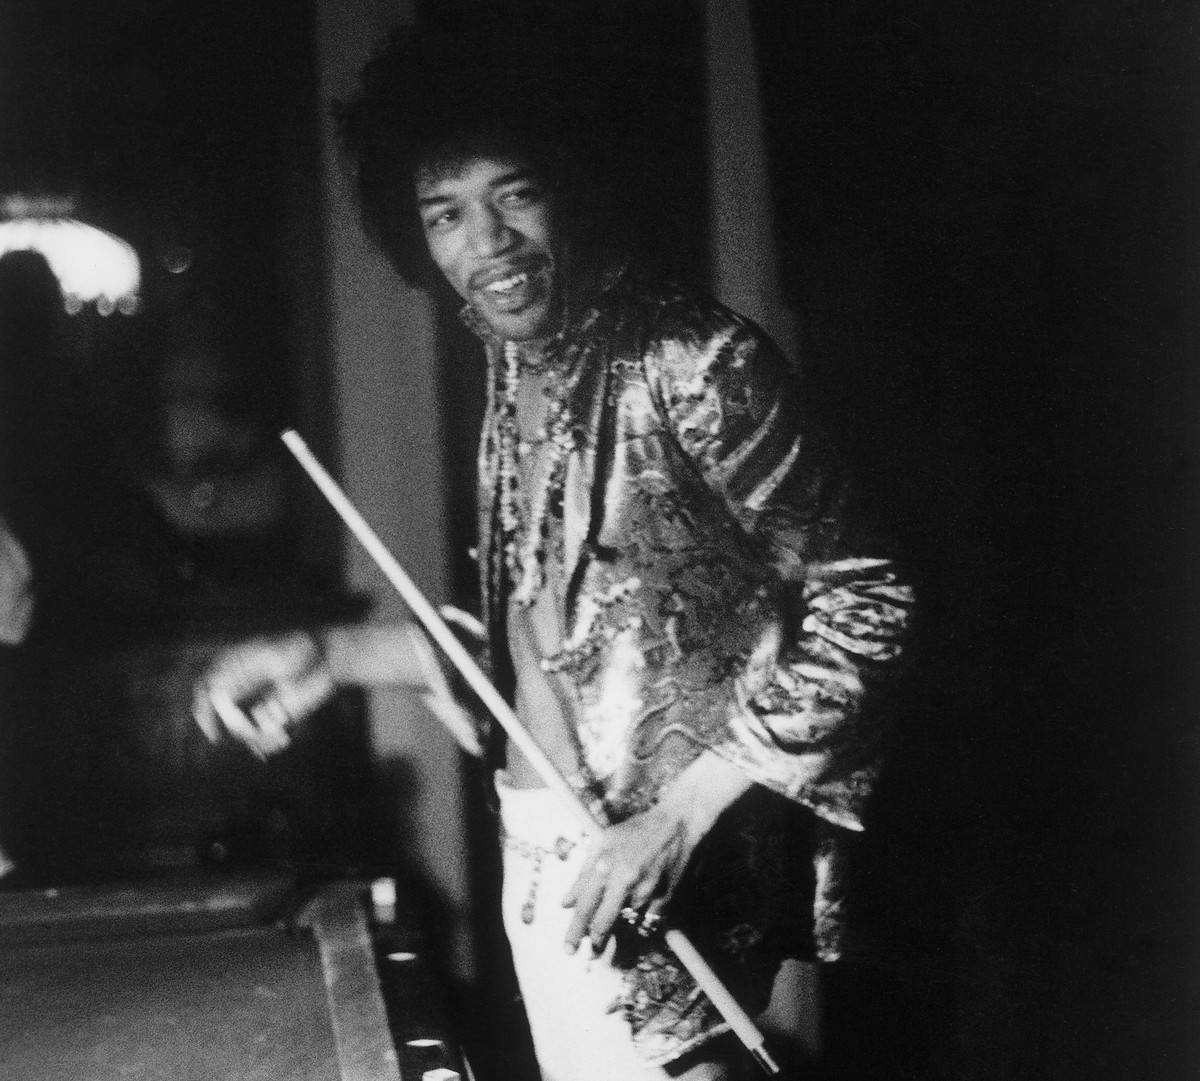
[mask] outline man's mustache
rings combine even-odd
[[[553,261],[547,256],[539,254],[522,255],[513,256],[476,271],[469,276],[467,284],[470,289],[481,289],[490,284],[521,273],[532,275],[549,269]]]

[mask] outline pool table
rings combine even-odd
[[[23,1081],[167,1081],[448,1081],[470,1073],[448,1029],[441,990],[421,952],[419,931],[396,919],[388,882],[337,881],[303,886],[284,873],[193,877],[132,884],[0,892],[0,1077]]]

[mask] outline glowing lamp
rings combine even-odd
[[[69,217],[76,207],[74,200],[66,197],[8,195],[0,203],[0,257],[12,251],[35,251],[44,257],[59,282],[67,313],[78,314],[86,304],[94,303],[99,314],[106,317],[116,311],[130,316],[138,309],[141,272],[138,256],[131,245],[110,233]]]

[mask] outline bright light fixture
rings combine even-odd
[[[44,256],[60,284],[67,313],[78,314],[86,304],[94,302],[99,314],[106,316],[116,311],[129,315],[138,310],[141,279],[140,262],[133,246],[112,234],[69,217],[75,209],[75,200],[66,197],[8,195],[0,203],[0,244],[0,256],[12,251],[36,251]]]

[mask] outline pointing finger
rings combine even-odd
[[[191,711],[194,720],[208,741],[214,743],[218,742],[220,735],[218,721],[211,704],[208,688],[197,688],[193,696]]]
[[[258,728],[226,692],[214,688],[209,695],[212,706],[217,716],[234,737],[243,743],[259,758],[266,758]]]

